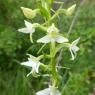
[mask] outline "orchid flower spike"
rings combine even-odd
[[[71,53],[72,59],[73,61],[75,58],[77,53],[75,52],[79,51],[79,47],[77,45],[80,39],[79,37],[78,39],[77,39],[71,43],[69,48]]]
[[[37,92],[36,95],[61,95],[60,91],[55,87],[50,86],[50,87],[43,90]]]
[[[56,28],[54,24],[52,24],[47,30],[47,35],[43,37],[42,38],[37,40],[38,43],[45,43],[54,42],[61,43],[68,42],[68,39],[64,37],[60,34],[59,35],[59,30]]]
[[[31,72],[26,75],[28,76],[32,73],[39,73],[39,67],[41,64],[39,60],[35,57],[29,54],[30,58],[29,56],[28,61],[24,62],[23,62],[20,64],[31,68],[32,68]]]

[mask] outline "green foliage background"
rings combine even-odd
[[[41,78],[36,79],[31,76],[27,78],[26,74],[30,71],[20,65],[20,61],[21,62],[27,59],[26,56],[27,53],[31,53],[36,56],[36,53],[40,46],[35,43],[32,45],[29,41],[29,35],[25,35],[22,33],[18,33],[17,30],[20,27],[24,26],[23,20],[26,19],[23,15],[20,9],[21,6],[32,8],[36,8],[35,0],[0,0],[0,95],[34,95],[35,92],[43,88],[44,88],[44,80]],[[82,6],[78,7],[82,1],[83,0],[64,0],[65,2],[64,7],[66,8],[73,4],[73,3],[77,3],[77,6],[78,14],[77,18],[70,35],[69,34],[71,42],[72,41],[77,38],[81,36],[80,44],[79,42],[80,51],[75,61],[71,61],[70,58],[70,54],[67,50],[63,50],[61,64],[71,69],[69,70],[61,70],[60,72],[63,76],[63,86],[59,89],[63,89],[63,95],[88,95],[91,93],[94,95],[95,83],[95,1],[93,0],[85,0],[85,2]],[[65,35],[68,31],[74,16],[70,17],[67,17],[63,15],[61,15],[58,24],[59,22],[59,28],[62,32]],[[38,33],[35,38],[42,35]],[[39,17],[38,19],[34,20],[40,21]],[[38,32],[41,31],[40,29]]]

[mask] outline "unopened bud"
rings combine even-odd
[[[25,17],[29,19],[30,19],[34,18],[39,11],[39,9],[32,10],[32,9],[21,7],[22,10]]]
[[[75,3],[74,5],[73,5],[66,10],[66,15],[70,16],[74,13],[76,5]]]

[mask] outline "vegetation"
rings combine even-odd
[[[46,84],[42,82],[46,79],[44,79],[40,78],[35,80],[36,79],[31,76],[27,78],[26,76],[29,71],[18,64],[21,64],[19,63],[26,60],[26,53],[31,53],[34,55],[36,55],[37,50],[41,47],[35,43],[31,47],[28,36],[25,35],[17,32],[17,29],[21,26],[23,26],[23,19],[25,19],[20,10],[20,7],[23,6],[31,8],[35,8],[35,0],[25,0],[19,0],[15,1],[11,0],[4,1],[6,0],[2,0],[1,2],[0,0],[0,10],[1,8],[0,15],[0,95],[24,95],[29,94],[27,95],[32,95],[37,91],[43,88],[44,88],[42,84]],[[68,8],[67,7],[75,3],[77,4],[77,7],[75,15],[77,15],[72,29],[69,35],[71,40],[78,38],[80,35],[81,39],[79,44],[80,50],[80,51],[75,61],[66,60],[68,59],[70,55],[68,51],[67,50],[68,54],[62,53],[61,61],[63,65],[71,69],[66,70],[61,70],[60,73],[65,76],[63,76],[63,91],[64,95],[88,95],[91,93],[94,95],[95,81],[95,63],[94,59],[95,55],[95,14],[94,10],[95,2],[94,0],[85,0],[85,2],[81,3],[81,0],[73,0],[67,1],[69,0],[64,0],[65,2],[64,7]],[[73,19],[75,18],[75,16],[69,17],[64,16],[66,15],[61,15],[60,17],[60,21],[57,23],[61,23],[58,27],[62,30],[64,30],[63,33],[65,35],[68,31]],[[36,33],[35,39],[39,36],[43,34],[41,34]],[[39,21],[41,20],[39,19],[34,19]],[[64,17],[65,18],[67,19],[65,21]],[[34,3],[33,4],[33,5],[30,4]],[[65,56],[64,58],[62,57]]]

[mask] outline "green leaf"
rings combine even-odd
[[[47,20],[49,19],[51,14],[50,13],[50,9],[51,9],[49,1],[48,3],[47,0],[42,0],[37,2],[38,4],[38,6],[40,10],[41,15]]]

